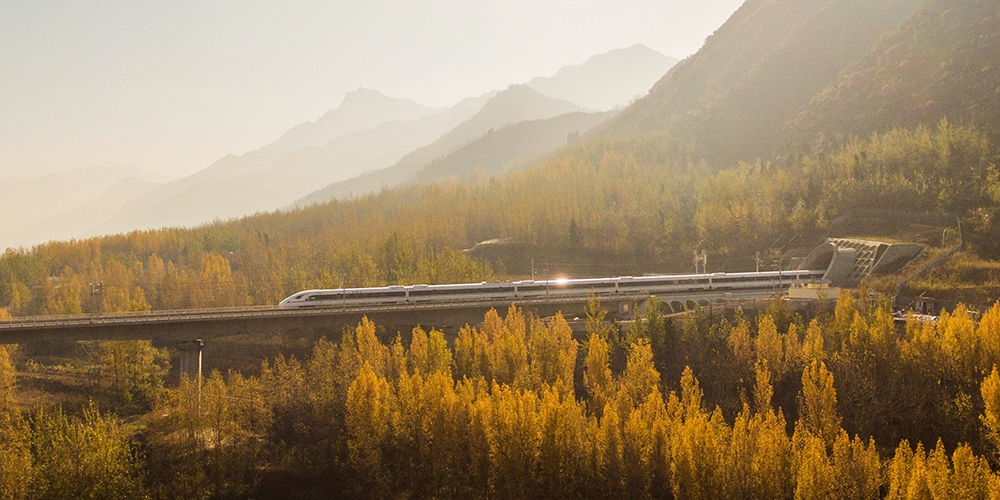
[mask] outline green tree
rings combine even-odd
[[[35,471],[31,496],[36,498],[129,499],[142,498],[146,496],[141,480],[141,463],[133,445],[120,422],[112,417],[101,415],[95,408],[91,407],[84,411],[82,419],[70,418],[60,411],[49,413],[39,411],[31,417],[32,439],[31,446]]]
[[[106,384],[108,393],[113,404],[121,410],[128,412],[146,412],[155,405],[163,387],[163,379],[169,367],[169,359],[165,350],[153,347],[151,341],[98,341],[98,356],[102,384]]]

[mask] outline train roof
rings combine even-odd
[[[557,287],[612,284],[616,282],[623,283],[649,283],[663,281],[689,281],[713,279],[742,279],[756,277],[800,276],[822,274],[823,270],[790,270],[788,271],[775,271],[723,273],[633,276],[602,278],[553,279],[545,280],[526,280],[510,282],[488,282],[444,284],[431,285],[425,284],[405,285],[394,285],[379,287],[320,289],[311,289],[295,293],[290,297],[295,297],[307,294],[347,294],[389,292],[411,290],[456,290],[473,289],[489,287],[494,288],[509,286],[532,287],[559,286]]]

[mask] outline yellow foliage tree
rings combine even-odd
[[[614,383],[609,363],[609,347],[607,342],[600,334],[591,333],[587,345],[587,355],[585,361],[584,376],[584,385],[590,399],[590,405],[594,414],[600,416],[609,400],[614,396]]]
[[[643,404],[648,396],[658,391],[660,376],[654,366],[652,349],[648,340],[643,338],[639,340],[631,346],[627,360],[626,368],[619,378],[620,391],[628,396],[631,405],[636,406]]]
[[[835,484],[838,478],[834,475],[835,471],[827,455],[827,446],[822,438],[814,435],[802,426],[797,424],[793,439],[795,450],[795,466],[796,483],[794,496],[796,500],[835,500]]]
[[[784,373],[784,356],[783,341],[777,330],[775,323],[770,315],[765,315],[759,320],[757,336],[754,340],[754,349],[757,360],[764,360],[774,379],[780,379]]]
[[[349,461],[365,484],[366,493],[374,498],[381,498],[389,495],[390,472],[386,466],[385,450],[390,438],[392,411],[393,406],[391,389],[385,378],[378,376],[369,363],[365,362],[355,380],[348,389],[345,421],[348,438]]]
[[[840,431],[840,425],[841,419],[837,411],[837,397],[832,373],[828,372],[824,362],[815,360],[804,369],[802,376],[802,389],[799,399],[800,420],[806,430],[823,440],[828,447],[832,447]]]
[[[8,408],[0,408],[0,454],[0,498],[18,500],[30,498],[29,493],[34,474],[31,450],[31,429],[19,411]]]
[[[987,437],[997,451],[1000,452],[1000,373],[995,365],[989,375],[984,379],[981,385],[981,393],[984,404],[984,411],[980,418],[985,428]]]
[[[16,371],[11,359],[9,352],[6,346],[0,345],[0,412],[14,408],[16,404],[15,396],[16,378]]]

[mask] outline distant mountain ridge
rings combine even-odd
[[[112,167],[94,166],[56,174],[50,174],[33,178],[13,177],[0,180],[0,250],[10,247],[27,246],[54,239],[65,239],[80,236],[82,229],[98,224],[109,215],[106,211],[91,212],[80,207],[91,206],[106,206],[117,207],[116,202],[108,198],[119,199],[123,192],[125,197],[136,196],[169,180],[164,174],[146,171],[133,167]],[[54,226],[48,222],[59,213],[72,215],[80,223],[80,227],[68,226],[58,223]]]
[[[545,96],[526,86],[512,85],[489,100],[476,114],[443,135],[439,139],[408,154],[390,167],[370,172],[348,180],[336,182],[296,201],[296,205],[321,202],[336,198],[363,195],[385,187],[393,187],[410,181],[421,168],[492,131],[513,124],[525,121],[549,118],[567,113],[581,111],[580,107],[570,102]]]
[[[572,144],[589,131],[613,115],[611,111],[593,113],[573,112],[546,119],[524,121],[493,131],[446,156],[433,161],[417,172],[411,181],[419,183],[437,182],[449,178],[454,178],[460,181],[470,181],[476,176],[498,176],[527,167],[559,148]]]
[[[195,225],[215,219],[225,219],[280,208],[330,182],[355,176],[366,170],[387,167],[415,148],[434,140],[475,113],[490,98],[489,94],[475,98],[469,98],[448,109],[432,113],[415,120],[384,122],[368,130],[346,133],[330,139],[321,146],[305,146],[289,153],[267,146],[240,156],[229,155],[196,174],[169,184],[133,201],[103,224],[90,230],[90,234],[126,231],[138,228]],[[361,112],[357,107],[362,100],[380,109],[399,100],[384,97],[376,98],[366,90],[364,99],[346,98],[344,106],[354,107],[348,113],[326,112],[325,131],[349,128],[330,121],[332,117],[347,116],[350,121]]]
[[[590,110],[603,111],[626,106],[634,98],[644,96],[656,82],[679,60],[660,53],[642,44],[632,46],[593,56],[583,63],[576,65],[565,66],[550,77],[537,77],[524,84],[544,95],[569,101]]]
[[[54,238],[80,237],[170,226],[193,226],[287,207],[296,200],[326,201],[332,197],[367,193],[385,186],[411,182],[430,182],[448,177],[467,179],[477,170],[490,175],[522,168],[565,145],[570,134],[583,134],[608,118],[609,113],[584,113],[584,109],[605,109],[621,105],[646,91],[676,61],[641,44],[592,57],[580,64],[564,67],[553,75],[460,101],[450,108],[434,109],[406,99],[385,96],[374,90],[362,88],[346,94],[340,104],[313,121],[300,123],[260,149],[237,155],[226,155],[202,170],[181,179],[154,181],[140,176],[130,181],[120,176],[102,183],[82,182],[77,190],[67,191],[59,200],[32,214],[29,228],[13,224],[15,216],[0,224],[0,233],[18,245],[34,244]],[[21,200],[21,206],[43,198],[22,199],[15,195],[6,200]]]
[[[355,91],[347,93],[339,106],[328,111],[314,122],[307,122],[297,125],[282,135],[278,140],[260,149],[267,151],[290,152],[308,146],[320,146],[333,139],[349,133],[369,130],[383,123],[394,121],[410,121],[419,119],[439,111],[416,103],[408,99],[391,98],[371,89],[360,88]]]

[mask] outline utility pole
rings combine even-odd
[[[546,300],[548,300],[549,294],[549,284],[550,280],[549,275],[549,266],[547,261],[545,265],[546,287]]]
[[[103,281],[98,283],[89,283],[92,302],[96,301],[96,310],[98,315],[103,315]]]
[[[701,266],[701,274],[707,274],[707,255],[704,249],[699,251],[694,249],[694,258],[695,274],[699,274],[699,263]]]
[[[344,272],[338,272],[341,279],[342,297],[342,309],[346,309],[346,278]]]
[[[782,249],[772,249],[773,263],[775,269],[778,273],[778,288],[780,289],[782,282]]]

